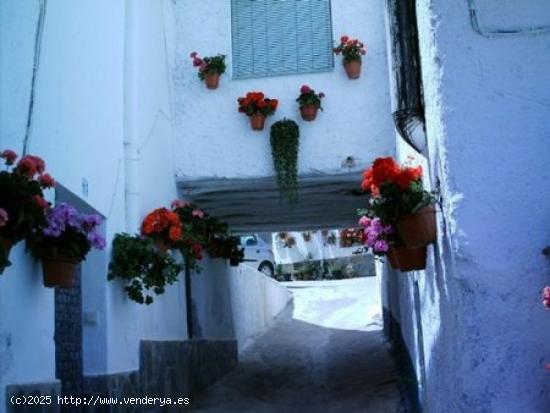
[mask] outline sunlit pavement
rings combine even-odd
[[[401,412],[396,370],[380,330],[380,308],[377,300],[378,294],[376,278],[371,277],[359,279],[285,283],[294,294],[294,319],[280,322],[249,347],[242,356],[240,366],[199,398],[192,401],[192,410],[200,412],[340,412],[346,413],[353,412],[384,413]]]

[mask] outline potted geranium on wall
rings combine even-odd
[[[362,56],[366,55],[367,51],[366,45],[357,39],[351,39],[346,35],[341,37],[341,43],[334,49],[334,53],[338,55],[342,54],[344,67],[347,74],[350,79],[358,79],[361,74]]]
[[[13,245],[29,236],[33,230],[38,230],[46,225],[46,219],[45,210],[50,206],[43,196],[43,189],[54,187],[54,180],[45,171],[45,163],[41,158],[30,155],[24,156],[15,164],[18,156],[13,150],[5,150],[0,153],[0,158],[4,159],[6,170],[0,172],[0,274],[2,274],[5,268],[10,265],[9,254]]]
[[[44,281],[45,287],[56,287],[69,288],[73,286],[76,266],[85,259],[92,247],[99,249],[105,249],[105,239],[98,233],[98,228],[102,221],[101,217],[96,214],[81,214],[73,207],[64,202],[47,211],[47,225],[44,229],[35,231],[27,240],[27,245],[34,257],[42,262]]]
[[[321,101],[325,96],[324,92],[317,93],[310,87],[307,85],[303,85],[300,90],[300,96],[296,100],[299,104],[299,106],[302,118],[306,121],[312,121],[316,119],[318,111],[322,109]]]
[[[143,235],[153,239],[159,251],[165,253],[170,249],[174,248],[176,243],[181,240],[183,232],[183,227],[180,218],[178,214],[166,208],[158,208],[147,215],[143,221],[141,231]]]
[[[263,92],[250,92],[244,97],[238,98],[239,112],[247,115],[250,119],[252,129],[256,131],[260,131],[264,129],[266,117],[273,115],[277,109],[279,103],[277,99],[266,98]]]
[[[372,167],[364,172],[363,189],[372,195],[366,213],[369,218],[378,218],[386,225],[390,225],[397,229],[389,254],[398,261],[401,270],[424,269],[426,261],[426,246],[436,240],[435,204],[436,200],[434,193],[424,190],[422,182],[422,170],[420,166],[416,167],[400,166],[392,157],[376,159]]]
[[[179,199],[172,202],[172,210],[178,214],[183,227],[183,231],[182,238],[174,245],[187,260],[190,267],[196,270],[199,268],[197,264],[202,258],[204,249],[212,258],[221,258],[230,260],[230,264],[236,266],[240,264],[244,257],[244,249],[240,249],[237,239],[230,234],[228,225],[217,218],[211,216],[191,202]]]
[[[215,56],[201,58],[197,52],[192,52],[190,56],[193,62],[193,66],[198,68],[198,76],[200,80],[205,82],[207,88],[212,90],[218,88],[221,75],[225,72],[226,68],[225,59],[226,55],[219,54]]]

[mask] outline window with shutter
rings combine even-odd
[[[330,0],[231,0],[232,18],[233,68],[233,78],[238,79],[329,71],[334,69],[331,11]]]

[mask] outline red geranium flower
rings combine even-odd
[[[7,165],[13,165],[18,156],[14,151],[10,150],[5,150],[0,154],[0,158],[6,159],[5,160]]]
[[[372,175],[373,179],[375,185],[379,187],[383,184],[389,182],[393,182],[400,171],[400,167],[399,166],[392,157],[388,157],[384,158],[380,158],[376,159],[373,165],[372,171]]]
[[[38,167],[33,157],[28,155],[20,159],[15,169],[15,172],[30,179],[32,179],[38,172]]]
[[[41,208],[43,209],[47,209],[49,207],[49,203],[42,197],[38,195],[35,195],[33,198],[34,202]]]
[[[415,167],[417,168],[407,167],[403,168],[395,178],[395,183],[402,189],[407,189],[412,183],[421,179],[422,175],[422,166]]]
[[[48,174],[44,174],[39,177],[39,181],[40,185],[44,188],[50,188],[54,186],[55,186],[55,182],[53,178]]]

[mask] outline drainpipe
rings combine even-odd
[[[185,259],[185,274],[184,272],[185,280],[186,306],[186,313],[187,331],[188,339],[190,340],[194,337],[193,320],[192,292],[191,271],[190,266],[187,259]]]
[[[136,41],[137,29],[136,8],[139,6],[137,0],[127,0],[125,3],[125,21],[124,84],[124,159],[125,181],[125,195],[126,229],[128,233],[133,233],[139,230],[139,200],[140,194],[138,181],[139,149],[137,142],[136,129],[137,118],[136,97],[137,80],[136,77]]]

